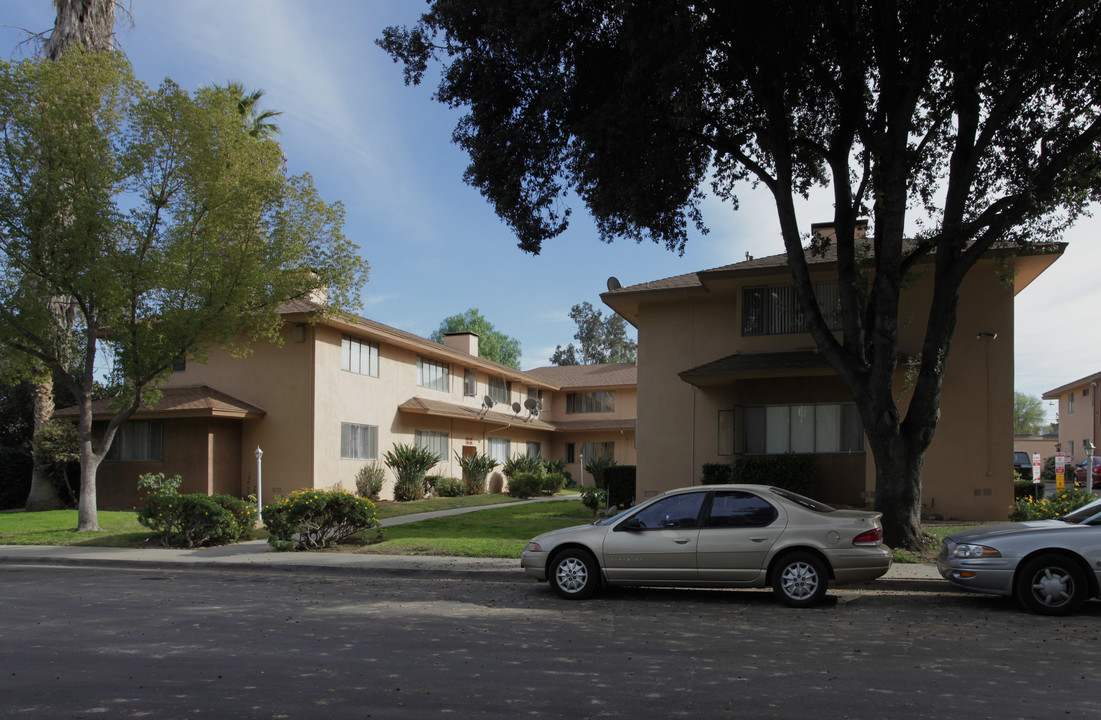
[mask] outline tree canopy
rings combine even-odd
[[[550,359],[551,363],[560,366],[634,362],[638,344],[627,336],[626,323],[622,317],[613,312],[606,320],[600,310],[595,310],[591,304],[586,301],[571,308],[569,315],[576,324],[578,329],[574,336],[578,343],[577,347],[572,343],[564,347],[558,345]]]
[[[169,81],[153,91],[134,79],[126,61],[114,53],[88,53],[76,48],[53,62],[38,60],[0,64],[0,123],[5,148],[0,157],[0,345],[43,363],[78,399],[81,468],[80,529],[96,529],[95,469],[110,448],[118,425],[144,404],[156,400],[155,389],[181,358],[200,362],[213,344],[244,351],[252,339],[278,337],[280,303],[326,291],[329,311],[354,305],[368,268],[343,233],[343,206],[321,201],[308,175],[286,177],[279,144],[244,133],[234,97],[224,91],[203,88],[194,97]],[[112,358],[117,412],[100,437],[92,436],[91,400],[101,352]],[[70,316],[72,333],[60,330],[57,314]]]
[[[1030,435],[1037,434],[1047,428],[1046,415],[1041,398],[1021,392],[1014,391],[1014,434],[1026,434]]]
[[[419,83],[434,59],[445,64],[436,99],[466,110],[453,136],[471,158],[464,178],[482,192],[530,253],[564,231],[570,218],[568,195],[577,195],[591,213],[602,239],[647,239],[681,251],[693,227],[702,228],[701,201],[708,190],[735,210],[746,180],[772,194],[798,302],[818,349],[853,394],[876,464],[875,507],[883,513],[887,543],[910,548],[920,544],[921,473],[939,419],[941,385],[955,327],[961,281],[990,250],[1056,240],[1101,193],[1098,140],[1101,134],[1101,6],[1087,0],[992,0],[722,1],[652,3],[460,0],[436,0],[413,28],[388,27],[379,42],[405,69],[406,82]],[[907,407],[899,407],[891,389],[898,372],[899,295],[917,262],[931,257],[933,286],[918,369]],[[808,253],[835,252],[843,328],[835,334],[819,309],[808,266]],[[818,186],[833,192],[835,239],[803,236],[795,202]],[[870,215],[869,238],[857,231],[859,218]]]
[[[445,333],[470,332],[479,335],[479,357],[518,369],[520,367],[521,351],[520,341],[496,329],[477,309],[472,308],[460,314],[447,317],[441,323],[438,329],[431,334],[430,339],[436,342],[443,342]]]

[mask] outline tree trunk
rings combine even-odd
[[[25,506],[25,511],[44,511],[61,509],[65,507],[53,478],[39,463],[37,457],[34,457],[30,491]],[[33,430],[35,434],[51,419],[54,409],[52,382],[47,379],[34,385],[33,396]]]
[[[96,475],[102,456],[97,456],[93,446],[91,399],[88,395],[80,398],[80,418],[78,422],[78,430],[80,461],[80,494],[78,506],[78,531],[100,531],[98,523],[96,485]]]
[[[51,35],[44,44],[43,53],[49,60],[56,60],[73,44],[80,44],[92,52],[105,52],[113,49],[113,30],[116,14],[116,0],[52,0],[56,13],[55,25]]]
[[[876,475],[875,510],[883,514],[884,543],[893,548],[917,549],[924,543],[924,534],[921,525],[921,480],[924,461],[924,451],[913,453],[908,451],[902,437],[896,433],[889,433],[888,438],[876,438],[869,434],[869,441],[875,459]]]

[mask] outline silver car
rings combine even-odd
[[[967,590],[1014,597],[1026,610],[1045,615],[1068,615],[1079,609],[1087,598],[1098,596],[1101,573],[1101,500],[1096,500],[1059,519],[1008,523],[975,528],[952,534],[945,538],[937,562],[939,573],[954,586]]]
[[[880,513],[836,509],[781,488],[757,485],[695,486],[669,491],[604,521],[545,533],[531,540],[522,555],[524,571],[540,580],[547,580],[560,596],[571,599],[590,598],[602,585],[709,587],[771,587],[780,601],[789,606],[806,607],[821,601],[831,580],[839,584],[869,581],[884,575],[891,565],[892,553],[883,543]]]

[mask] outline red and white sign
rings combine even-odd
[[[1041,481],[1041,467],[1042,459],[1039,453],[1033,453],[1032,458],[1032,467],[1033,483],[1038,485]]]

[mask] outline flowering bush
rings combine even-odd
[[[1023,521],[1047,519],[1063,516],[1096,499],[1093,494],[1081,488],[1074,487],[1058,491],[1050,498],[1035,500],[1031,497],[1020,498],[1014,503],[1009,516],[1010,521]]]
[[[584,487],[580,491],[582,503],[595,514],[599,511],[602,506],[606,506],[607,496],[606,490],[590,486]]]
[[[224,495],[207,496],[203,494],[192,494],[154,493],[147,495],[137,510],[137,518],[140,523],[158,535],[161,544],[167,547],[180,547],[189,548],[222,545],[236,542],[251,529],[255,521],[256,511],[243,500]]]
[[[263,514],[264,523],[270,534],[268,543],[278,550],[296,550],[317,549],[333,545],[359,532],[375,527],[377,523],[375,504],[369,499],[356,497],[349,493],[340,491],[300,490],[284,498],[277,497],[274,502],[264,507]]]

